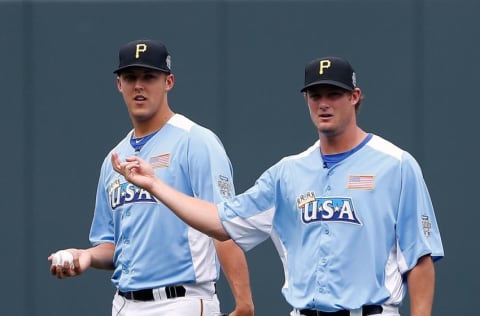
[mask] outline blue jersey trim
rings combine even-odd
[[[144,137],[134,138],[134,134],[132,133],[130,140],[131,147],[132,146],[135,150],[137,152],[141,150],[141,149],[147,142],[149,140],[156,134],[157,134],[158,130]]]
[[[369,133],[361,143],[351,150],[346,152],[336,154],[326,155],[320,154],[322,155],[322,159],[326,167],[329,168],[345,159],[365,146],[372,137],[373,135]]]

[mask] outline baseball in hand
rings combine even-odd
[[[60,265],[63,267],[66,262],[68,262],[69,265],[72,270],[74,266],[73,261],[73,256],[69,251],[65,250],[59,250],[61,251],[57,251],[53,256],[52,263],[52,265]]]

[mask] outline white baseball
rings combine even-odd
[[[68,262],[69,265],[72,270],[74,266],[73,261],[73,256],[69,251],[65,250],[59,250],[61,251],[57,251],[53,256],[52,263],[52,265],[60,265],[63,267],[66,262]]]

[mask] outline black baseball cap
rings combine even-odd
[[[304,92],[310,87],[321,84],[327,84],[336,86],[351,91],[355,89],[356,85],[356,75],[354,70],[348,61],[339,57],[324,57],[313,60],[305,66],[305,84],[301,91]]]
[[[164,43],[154,40],[138,40],[127,43],[119,49],[119,63],[118,68],[113,72],[117,74],[123,70],[130,67],[142,67],[161,71],[170,74],[171,72],[171,58]]]

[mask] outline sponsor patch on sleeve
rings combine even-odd
[[[231,182],[229,178],[225,176],[221,175],[219,175],[217,179],[217,184],[219,191],[223,198],[228,199],[232,197],[233,195],[233,187]]]
[[[431,235],[431,231],[432,225],[430,219],[428,215],[422,215],[421,217],[423,232],[426,238],[427,236],[427,238]]]

